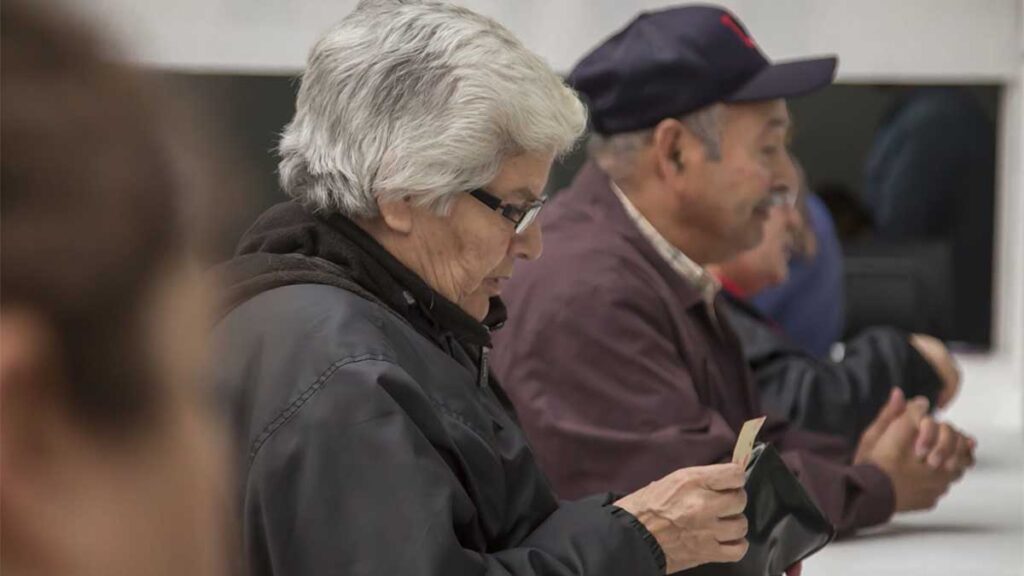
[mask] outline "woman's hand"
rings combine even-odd
[[[746,539],[747,522],[743,512],[746,505],[745,477],[743,468],[737,464],[721,464],[708,466],[682,468],[619,500],[616,505],[634,515],[657,540],[665,553],[668,574],[710,562],[735,562],[743,558],[748,546]]]

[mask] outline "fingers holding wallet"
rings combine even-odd
[[[747,549],[747,519],[743,516],[746,500],[744,469],[739,465],[731,463],[680,469],[617,501],[616,505],[635,516],[659,542],[665,554],[668,574],[710,562],[733,562],[741,560]]]

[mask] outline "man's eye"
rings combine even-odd
[[[762,153],[763,153],[768,156],[772,156],[776,154],[778,152],[779,148],[775,146],[770,146],[762,148]]]

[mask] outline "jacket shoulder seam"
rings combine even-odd
[[[309,385],[301,393],[298,397],[281,410],[275,418],[265,426],[258,436],[253,440],[248,457],[248,468],[252,467],[253,462],[261,449],[272,436],[279,429],[292,419],[311,398],[323,388],[330,377],[341,368],[348,365],[365,361],[381,361],[392,363],[392,359],[385,355],[368,353],[354,356],[346,356],[334,362],[326,369]]]

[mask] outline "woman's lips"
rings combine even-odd
[[[489,278],[483,281],[483,289],[488,295],[496,296],[502,293],[502,283],[496,278]]]
[[[483,281],[482,285],[484,289],[489,295],[494,296],[500,295],[502,288],[502,282],[508,278],[501,277],[491,277],[493,278],[488,278]]]

